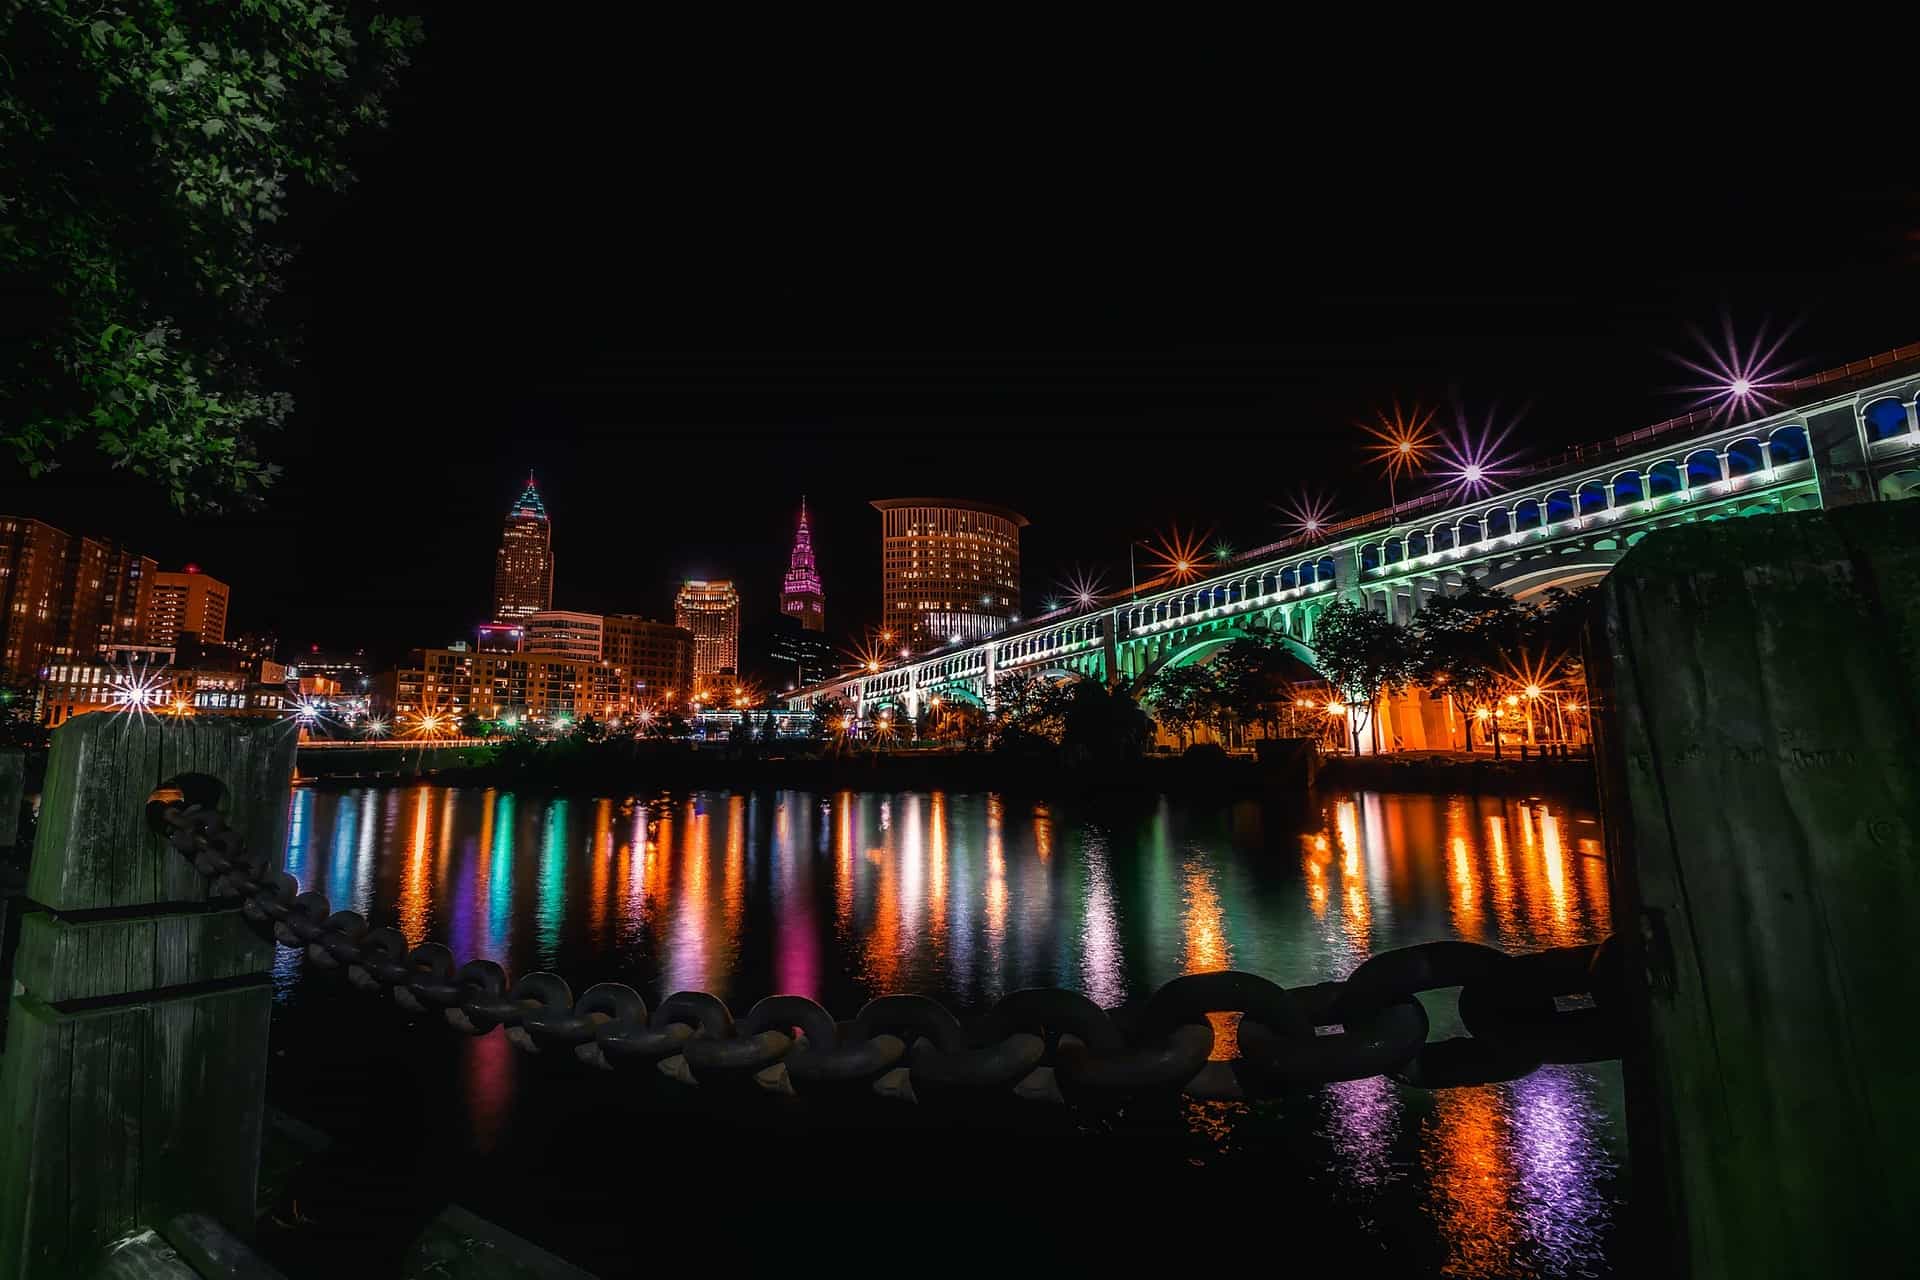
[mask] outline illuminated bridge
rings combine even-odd
[[[1089,607],[1055,611],[985,639],[842,677],[788,695],[788,707],[801,711],[822,695],[844,697],[862,719],[889,705],[913,715],[934,695],[985,706],[998,675],[1014,671],[1105,679],[1149,677],[1165,666],[1197,662],[1236,638],[1275,633],[1311,664],[1316,619],[1334,600],[1353,600],[1405,623],[1431,598],[1454,590],[1469,576],[1521,598],[1596,582],[1639,538],[1668,525],[1902,498],[1920,493],[1920,343],[1890,353],[1773,388],[1796,407],[1745,421],[1699,412],[1561,455],[1491,494],[1469,500],[1439,492],[1250,551],[1206,577],[1177,585],[1163,578]]]

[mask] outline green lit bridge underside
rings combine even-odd
[[[1524,599],[1557,587],[1572,589],[1598,581],[1641,537],[1668,525],[1902,498],[1920,491],[1920,346],[1880,362],[1871,384],[1763,418],[1701,430],[1656,428],[1581,451],[1511,489],[1451,506],[1435,494],[1350,524],[1339,536],[1289,539],[1241,557],[1217,575],[1185,584],[1151,583],[1131,597],[1044,616],[982,641],[795,691],[786,700],[797,711],[824,695],[845,698],[862,714],[891,705],[915,714],[932,695],[985,706],[998,677],[1014,671],[1103,679],[1149,677],[1164,666],[1200,661],[1233,639],[1258,633],[1277,634],[1311,664],[1316,619],[1334,600],[1353,600],[1405,623],[1432,597],[1457,590],[1468,576]]]

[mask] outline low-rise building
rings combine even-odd
[[[683,708],[692,686],[694,635],[689,629],[631,614],[615,614],[604,617],[602,660],[625,673],[627,688],[638,705],[667,709]]]
[[[371,714],[391,720],[395,733],[453,731],[468,714],[497,723],[548,726],[591,716],[604,721],[628,715],[636,704],[626,684],[626,672],[610,663],[585,661],[557,654],[479,652],[465,647],[417,650],[394,669],[374,678],[370,704]]]

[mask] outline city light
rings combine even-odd
[[[1061,586],[1068,599],[1079,608],[1092,608],[1107,590],[1103,576],[1093,571],[1086,570],[1076,565],[1073,572]],[[1057,599],[1047,611],[1060,607]]]
[[[413,718],[412,722],[405,731],[405,736],[422,740],[442,737],[450,734],[454,726],[450,716],[437,712],[421,712]]]
[[[1456,402],[1454,428],[1445,441],[1441,452],[1439,472],[1446,484],[1446,492],[1455,500],[1482,496],[1493,488],[1496,482],[1516,470],[1511,457],[1500,453],[1504,443],[1525,415],[1525,407],[1502,423],[1499,404],[1495,404],[1477,427],[1470,421],[1464,406]]]
[[[170,668],[166,665],[151,669],[143,659],[137,668],[129,658],[122,668],[111,676],[112,699],[119,711],[146,714],[149,707],[167,701],[165,674]]]
[[[376,717],[370,717],[364,722],[363,729],[366,736],[374,738],[384,737],[388,732],[389,726],[387,720]]]
[[[1435,412],[1416,404],[1407,412],[1396,399],[1390,412],[1376,411],[1374,423],[1355,423],[1377,441],[1366,450],[1375,464],[1381,467],[1389,483],[1391,496],[1397,478],[1415,473],[1437,442],[1437,437],[1428,429]]]
[[[1694,407],[1711,409],[1712,418],[1731,417],[1742,412],[1765,411],[1785,404],[1776,392],[1790,380],[1791,363],[1781,360],[1781,350],[1794,331],[1793,324],[1769,339],[1768,324],[1763,321],[1750,343],[1742,344],[1729,315],[1722,315],[1722,329],[1717,342],[1695,327],[1688,330],[1699,351],[1698,359],[1672,353],[1672,360],[1702,380],[1675,389],[1696,399]]]
[[[1322,494],[1302,492],[1280,506],[1288,532],[1296,536],[1310,538],[1318,535],[1326,528],[1332,507],[1331,501]]]
[[[1167,534],[1163,535],[1149,549],[1155,558],[1152,566],[1177,583],[1189,581],[1198,575],[1198,566],[1204,556],[1204,536],[1187,536],[1176,526]]]
[[[1230,543],[1224,540],[1216,541],[1212,551],[1213,556],[1216,562],[1224,563],[1231,560],[1234,554],[1234,549]]]

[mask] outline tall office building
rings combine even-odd
[[[784,615],[798,619],[804,631],[824,631],[824,591],[814,561],[806,503],[803,495],[800,508],[799,521],[781,596],[781,610]]]
[[[554,561],[550,521],[531,471],[523,492],[508,513],[496,561],[492,620],[503,622],[521,620],[534,613],[552,609]]]
[[[154,575],[149,610],[142,630],[141,643],[156,647],[176,644],[182,633],[191,632],[198,635],[202,644],[224,644],[230,600],[230,590],[227,584],[200,571],[198,565],[188,564],[182,572],[162,572]]]
[[[13,677],[31,677],[53,662],[90,661],[108,645],[135,646],[151,604],[150,594],[157,566],[150,557],[139,556],[115,542],[89,537],[76,538],[39,520],[0,516],[0,670]]]
[[[60,619],[60,597],[67,580],[67,561],[71,537],[66,532],[32,518],[0,517],[0,619],[5,625],[4,643],[0,645],[0,662],[9,676],[31,677],[53,656]]]
[[[953,640],[972,641],[1003,630],[1019,614],[1019,530],[1029,523],[1024,516],[1000,506],[964,500],[933,498],[902,498],[871,502],[883,518],[883,626],[897,634],[916,651],[936,648]]]
[[[640,705],[673,708],[683,705],[692,685],[694,635],[682,627],[633,615],[614,614],[604,618],[603,641],[603,661],[619,671],[626,686]]]
[[[544,610],[527,616],[525,623],[525,652],[568,656],[588,662],[599,662],[602,657],[604,621],[603,615],[557,610]]]
[[[742,625],[740,645],[741,672],[771,693],[822,682],[831,678],[841,664],[836,647],[820,632],[806,630],[794,616],[774,616],[763,623]]]
[[[142,621],[151,611],[151,595],[158,569],[156,560],[115,545],[108,556],[98,623],[99,646],[139,644]]]
[[[738,672],[740,597],[732,582],[727,580],[710,581],[687,580],[677,594],[675,604],[676,624],[692,633],[694,642],[692,675],[697,678],[721,672]]]

